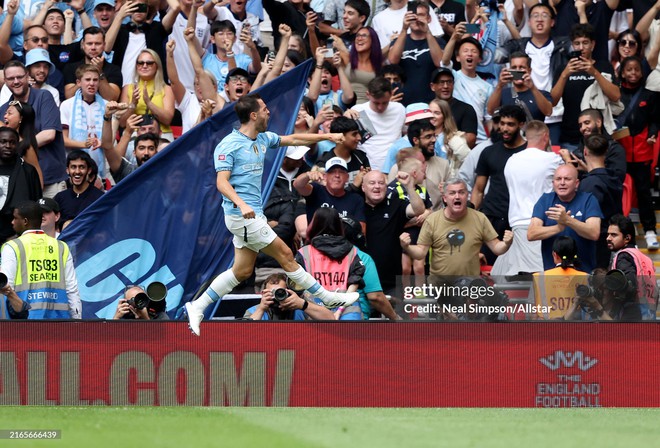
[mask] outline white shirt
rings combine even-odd
[[[454,88],[454,97],[471,105],[474,109],[476,113],[478,121],[477,143],[484,141],[488,138],[483,123],[485,119],[489,118],[486,109],[487,100],[493,93],[493,86],[487,82],[483,80],[477,75],[473,78],[466,75],[461,71],[452,70],[455,79]]]
[[[532,71],[531,75],[534,85],[540,90],[551,92],[553,85],[553,74],[551,70],[550,58],[554,49],[554,43],[551,39],[548,44],[540,48],[536,47],[530,40],[525,47],[525,52],[531,59],[531,67]],[[552,115],[545,118],[545,123],[555,123],[560,122],[564,112],[563,103],[560,99],[558,104],[553,107]]]
[[[356,106],[351,109],[365,113],[374,126],[375,134],[363,144],[361,144],[357,147],[365,152],[369,158],[370,166],[375,167],[382,167],[386,158],[388,150],[393,143],[400,138],[402,134],[402,130],[405,120],[405,108],[402,104],[395,102],[390,102],[387,108],[382,114],[374,112],[370,106],[370,101]]]
[[[505,166],[504,173],[509,195],[509,205],[508,218],[511,226],[529,226],[534,206],[543,193],[551,192],[553,176],[556,169],[562,162],[561,157],[553,152],[548,152],[529,147],[510,157]]]
[[[176,44],[174,54],[174,58],[180,81],[184,85],[186,89],[192,92],[194,91],[194,80],[195,76],[188,52],[188,45],[183,33],[187,26],[187,19],[180,13],[177,17],[173,25],[172,31],[168,40],[175,40]],[[202,14],[197,14],[196,21],[195,35],[203,48],[208,47],[210,40],[210,29],[207,18]]]
[[[201,106],[199,101],[195,95],[187,91],[183,96],[181,104],[177,105],[177,109],[181,112],[182,118],[182,133],[186,132],[196,125],[198,119],[201,111]]]
[[[136,82],[137,75],[136,74],[136,62],[139,55],[142,50],[147,48],[146,41],[146,35],[143,33],[139,33],[129,32],[129,42],[125,52],[121,67],[123,82],[122,87],[129,84]]]
[[[70,251],[65,264],[65,277],[66,289],[69,305],[69,311],[71,319],[81,319],[82,313],[82,306],[78,288],[77,279],[71,253]],[[13,248],[10,245],[6,244],[2,246],[0,271],[7,275],[8,283],[14,289],[17,266],[17,259]],[[22,234],[41,232],[41,230],[27,230]]]
[[[391,37],[393,34],[401,32],[402,23],[407,10],[406,5],[402,8],[397,10],[393,10],[389,7],[375,15],[372,22],[372,26],[378,35],[380,41],[381,49],[390,44]],[[437,15],[431,9],[430,13],[431,17],[431,22],[429,28],[434,36],[442,36],[444,33],[440,25]],[[411,32],[409,28],[408,33]]]

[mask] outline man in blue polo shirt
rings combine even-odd
[[[596,242],[599,238],[602,213],[597,200],[592,194],[578,191],[579,183],[577,169],[571,164],[558,166],[553,178],[553,192],[543,194],[534,207],[532,218],[528,230],[527,236],[529,241],[542,240],[542,251],[544,271],[555,267],[552,256],[552,246],[556,237],[562,235],[570,236],[576,241],[578,248],[578,257],[582,262],[581,271],[590,272],[596,267]]]

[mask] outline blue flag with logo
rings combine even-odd
[[[221,194],[217,191],[213,155],[216,144],[240,124],[231,105],[183,135],[123,180],[83,212],[65,229],[60,238],[68,243],[74,257],[80,293],[83,303],[83,318],[112,318],[127,285],[147,285],[155,280],[168,286],[167,311],[175,310],[191,299],[205,283],[230,266],[234,253],[231,233],[225,228]],[[293,128],[312,63],[311,59],[257,90],[271,111],[269,130],[282,135],[290,133]],[[285,150],[281,148],[266,155],[262,185],[265,202],[276,178]]]

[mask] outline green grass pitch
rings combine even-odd
[[[129,408],[107,407],[0,407],[0,429],[62,430],[61,440],[0,440],[0,446],[89,448],[162,447],[192,448],[215,447],[362,447],[366,448],[411,447],[550,447],[554,448],[587,447],[643,447],[660,446],[660,409],[502,409],[498,408],[454,409],[390,408],[205,408],[143,407]]]

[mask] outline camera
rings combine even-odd
[[[512,80],[515,81],[522,80],[525,73],[524,71],[516,70],[509,70],[512,76]]]
[[[276,288],[271,290],[273,297],[276,302],[280,302],[284,300],[289,297],[289,294],[286,289],[282,288]]]
[[[145,3],[140,3],[135,6],[137,6],[135,12],[138,13],[146,13],[148,10],[148,5]]]
[[[317,25],[321,23],[325,20],[325,16],[323,12],[317,12],[316,15],[316,25]]]
[[[330,36],[326,41],[326,51],[324,55],[325,58],[332,58],[334,55],[334,47],[333,49],[334,39]]]
[[[144,309],[144,308],[148,306],[149,302],[149,296],[145,293],[138,293],[137,295],[132,298],[127,300],[127,303],[134,308],[138,310]]]
[[[409,12],[413,12],[411,13],[416,14],[418,3],[417,1],[409,1],[407,4],[407,11]]]
[[[149,126],[153,124],[154,120],[154,116],[151,114],[143,114],[145,115],[141,115],[142,119],[142,121],[138,124],[141,126]]]

